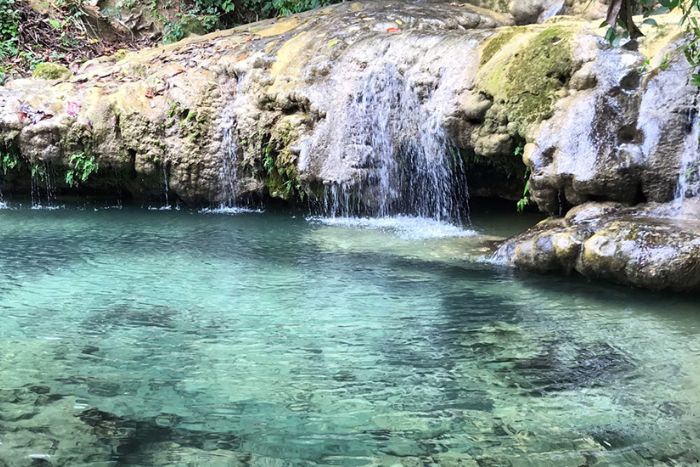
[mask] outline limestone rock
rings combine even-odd
[[[671,206],[656,205],[640,208],[628,208],[610,203],[588,203],[573,210],[563,219],[549,220],[506,242],[499,250],[499,257],[518,268],[538,272],[577,272],[586,277],[654,290],[668,290],[686,292],[700,292],[700,222],[693,220],[680,221],[670,216],[676,216]]]

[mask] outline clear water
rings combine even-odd
[[[426,236],[405,234],[422,228],[419,221],[336,222],[266,213],[215,214],[182,211],[5,209],[0,218],[0,465],[316,465],[574,465],[690,465],[700,456],[700,310],[693,299],[663,297],[557,277],[521,278],[479,262],[493,238],[522,228],[511,216],[475,215],[471,233],[452,229]]]

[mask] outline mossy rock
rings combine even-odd
[[[489,62],[493,57],[497,53],[513,38],[516,33],[516,30],[505,30],[507,31],[502,31],[492,36],[488,41],[482,50],[480,62],[483,65]]]
[[[38,64],[37,64],[32,73],[32,77],[39,79],[53,80],[60,79],[68,79],[72,74],[68,68],[59,64],[48,62],[43,62]]]
[[[293,122],[286,120],[281,122],[272,130],[269,141],[265,147],[263,165],[266,172],[265,184],[271,197],[289,200],[297,198],[303,201],[304,193],[301,188],[301,181],[297,166],[298,156],[292,152],[290,147],[298,138],[298,133]]]
[[[499,104],[491,109],[503,111],[509,122],[513,123],[515,131],[524,137],[530,124],[544,120],[551,116],[557,98],[556,93],[567,85],[574,70],[574,63],[571,46],[573,31],[561,26],[554,26],[533,34],[529,33],[517,34],[513,31],[501,33],[489,42],[482,53],[482,62],[486,57],[484,72],[480,77],[480,85],[484,91],[493,96],[495,103]]]

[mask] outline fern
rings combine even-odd
[[[65,181],[68,186],[76,186],[87,181],[91,175],[98,172],[99,166],[94,155],[85,153],[83,151],[72,154],[69,160],[69,167],[65,175]]]

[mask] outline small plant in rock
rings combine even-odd
[[[525,174],[525,183],[521,199],[516,203],[517,212],[522,213],[525,209],[530,203],[530,184],[529,179],[530,173],[529,168]]]
[[[73,187],[85,182],[89,179],[92,174],[97,173],[99,167],[94,155],[82,151],[72,154],[69,160],[69,167],[65,175],[65,181],[67,185]]]
[[[33,180],[45,180],[47,175],[46,166],[42,164],[41,166],[39,163],[33,163],[31,166],[31,176]]]
[[[6,175],[8,172],[13,170],[19,166],[21,162],[19,158],[15,155],[11,153],[3,153],[0,159],[0,165],[2,169],[3,175]]]

